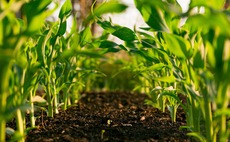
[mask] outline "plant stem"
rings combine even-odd
[[[16,115],[17,128],[21,137],[19,138],[22,138],[18,141],[20,142],[24,142],[25,141],[24,136],[25,135],[24,132],[24,119],[22,113],[20,109],[17,109],[16,113],[17,117]]]
[[[53,117],[53,104],[51,96],[51,90],[50,81],[48,81],[47,89],[47,93],[48,105],[48,115],[49,117]],[[50,80],[49,78],[48,80]]]
[[[206,137],[208,142],[217,142],[215,141],[217,140],[213,139],[213,129],[212,118],[211,103],[209,97],[207,93],[205,93],[204,96],[204,105],[205,121],[206,133]]]
[[[218,109],[224,109],[228,107],[228,94],[227,94],[228,83],[223,82],[219,85],[218,89],[218,93],[217,96],[219,97],[218,100]],[[224,114],[222,114],[220,118],[220,141],[227,141],[228,138],[226,136],[226,115]]]
[[[31,109],[30,114],[30,121],[32,129],[34,126],[35,128],[35,123],[34,110],[34,103],[32,101],[33,95],[33,91],[36,91],[34,90],[30,90],[30,105]]]
[[[5,115],[6,107],[8,92],[9,85],[10,69],[10,65],[11,67],[10,61],[5,61],[7,60],[3,59],[0,62],[1,62],[0,67],[0,79],[1,77],[0,82],[0,115],[3,116]],[[5,142],[6,125],[6,121],[4,117],[1,117],[0,120],[0,140],[1,142]]]

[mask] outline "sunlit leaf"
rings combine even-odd
[[[198,141],[202,142],[206,142],[206,140],[204,136],[198,133],[194,132],[191,132],[186,135],[191,136],[197,139]]]
[[[70,16],[71,14],[72,9],[72,5],[71,0],[66,0],[62,7],[61,8],[60,12],[58,17],[62,20],[64,19],[65,16],[66,18]]]
[[[111,13],[119,13],[124,11],[127,7],[127,6],[123,4],[116,0],[110,0],[110,1],[99,4],[92,12],[87,18],[84,22],[84,23],[88,23],[95,18],[96,15],[96,17],[100,17],[104,14]]]
[[[48,11],[47,9],[48,5],[53,1],[51,0],[33,0],[23,6],[23,11],[27,19],[28,32],[31,33],[38,31],[43,25],[46,17],[50,15],[54,11],[50,10]]]
[[[124,11],[127,7],[127,6],[123,4],[116,0],[111,0],[107,2],[105,2],[101,4],[97,7],[95,9],[93,12],[93,14],[94,14],[99,17],[103,14],[110,13],[119,13]]]
[[[226,0],[207,0],[209,1],[203,0],[191,0],[189,8],[190,7],[203,6],[207,6],[211,7],[215,9],[222,9],[224,6],[224,4]]]
[[[80,32],[80,43],[81,47],[85,46],[85,45],[90,43],[92,39],[91,27],[90,29],[90,27],[86,27],[83,31]]]
[[[60,36],[64,35],[66,31],[67,24],[66,21],[64,21],[60,23],[59,29],[57,35]]]
[[[204,68],[204,59],[203,59],[200,51],[199,51],[195,54],[193,62],[193,66],[196,68]]]
[[[113,48],[119,45],[114,42],[106,40],[105,40],[100,42],[100,46],[98,47],[103,48],[111,48],[112,47]]]
[[[168,76],[158,77],[153,78],[153,80],[165,82],[172,83],[176,81],[175,77],[171,75],[172,76]]]
[[[164,4],[163,2],[158,0],[154,1],[153,1],[135,0],[135,3],[138,10],[139,10],[143,17],[146,23],[152,28],[157,31],[163,31],[168,32],[169,30],[169,29],[164,18],[164,11],[163,13],[164,8]]]
[[[111,34],[113,35],[121,39],[121,40],[128,41],[134,41],[136,38],[135,33],[130,29],[126,27],[122,27],[118,29],[114,32]]]
[[[173,34],[169,34],[165,33],[164,36],[165,42],[166,42],[165,46],[169,49],[169,51],[176,55],[177,57],[182,58],[187,58],[187,59],[191,58],[190,52],[189,49],[191,48],[191,44],[185,39],[184,38]]]

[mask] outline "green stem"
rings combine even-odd
[[[49,117],[53,117],[53,104],[52,100],[51,96],[52,98],[51,94],[51,90],[50,81],[48,81],[47,90],[48,92],[47,93],[48,107],[48,115]]]
[[[35,123],[34,110],[34,103],[32,101],[33,96],[33,92],[36,92],[32,90],[30,92],[30,105],[31,109],[30,114],[30,123],[32,124],[30,124],[32,128],[35,127]]]
[[[219,85],[218,89],[218,93],[217,96],[219,97],[217,101],[218,101],[218,106],[217,104],[218,108],[216,109],[226,109],[228,106],[228,91],[227,93],[228,84],[224,82],[223,82]],[[226,130],[227,132],[226,123],[226,114],[222,114],[219,121],[220,127],[220,141],[227,141],[228,138],[226,136]]]
[[[8,92],[9,94],[8,90],[9,86],[10,70],[10,65],[11,67],[10,61],[5,61],[5,59],[4,59],[0,61],[1,62],[0,67],[0,79],[1,77],[0,82],[0,115],[3,116],[4,116],[6,109],[7,96],[9,95]],[[6,122],[5,118],[1,117],[0,120],[0,140],[1,142],[5,142],[6,123]]]
[[[17,141],[20,142],[24,142],[25,140],[24,135],[25,137],[24,130],[25,126],[24,125],[24,118],[20,109],[19,108],[16,112],[16,118],[17,128],[19,132],[20,136],[20,140]]]
[[[64,93],[63,91],[64,95],[63,93],[64,101],[63,111],[64,110],[68,109],[67,108],[68,100],[68,93],[67,89],[64,89]]]
[[[58,114],[59,113],[58,108],[58,98],[57,94],[58,96],[55,84],[54,86],[54,92],[53,90],[54,96],[53,100],[54,102],[53,101],[54,106],[54,110],[55,114]]]
[[[204,105],[205,121],[206,133],[206,137],[208,142],[216,142],[215,138],[214,140],[213,137],[213,133],[214,135],[213,130],[212,118],[211,103],[209,97],[206,92],[204,95]]]
[[[5,142],[5,138],[6,126],[6,121],[4,119],[0,119],[0,140],[1,142]]]

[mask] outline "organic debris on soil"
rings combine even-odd
[[[41,117],[36,120],[37,128],[29,131],[27,136],[26,141],[31,142],[57,142],[61,141],[70,142],[93,142],[110,141],[114,142],[119,141],[149,141],[147,142],[156,141],[189,141],[185,130],[179,130],[179,127],[185,125],[185,115],[181,108],[178,111],[177,118],[177,122],[173,123],[172,124],[168,110],[164,113],[157,109],[144,104],[144,100],[148,98],[147,95],[117,92],[112,93],[84,93],[76,106],[71,107],[65,111],[60,111],[60,113],[51,118],[44,116]]]

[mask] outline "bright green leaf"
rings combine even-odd
[[[66,21],[64,21],[60,23],[59,29],[57,35],[60,36],[64,35],[66,31],[66,27],[67,25]]]
[[[65,16],[66,18],[70,16],[71,14],[72,9],[72,5],[71,0],[66,0],[62,7],[61,8],[59,15],[59,17],[62,21],[64,18]]]
[[[126,27],[122,27],[118,29],[114,32],[111,34],[113,35],[121,39],[121,40],[128,41],[134,41],[136,38],[135,33],[130,29]]]
[[[171,52],[177,56],[177,57],[182,58],[188,59],[191,58],[190,52],[189,49],[191,48],[191,44],[187,40],[182,37],[172,34],[164,33],[165,45],[168,49]]]
[[[195,54],[193,62],[193,66],[196,68],[204,68],[204,59],[203,59],[200,51],[199,51]]]
[[[157,31],[163,31],[168,32],[169,30],[169,29],[166,23],[164,16],[164,11],[163,13],[164,7],[164,3],[161,1],[157,0],[153,1],[135,0],[135,3],[138,10],[139,10],[143,17],[146,23],[152,28]]]
[[[172,76],[166,76],[153,78],[153,80],[160,81],[164,82],[173,83],[176,81],[175,77],[171,75]]]

